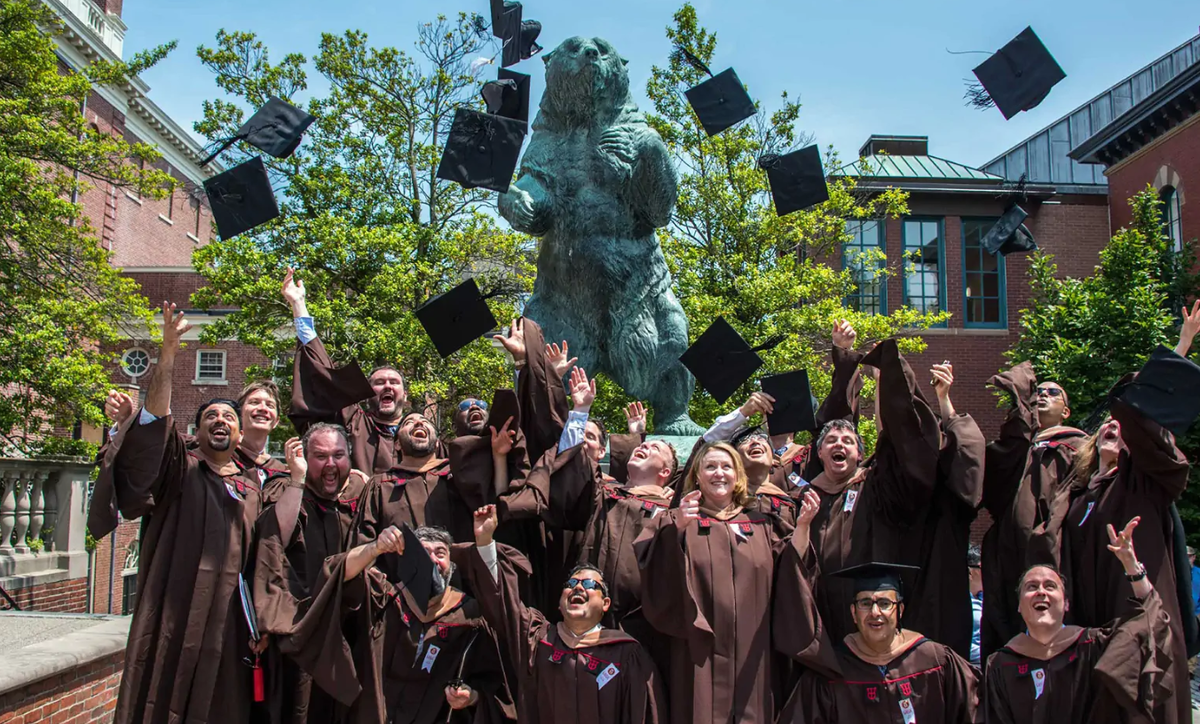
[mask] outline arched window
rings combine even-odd
[[[1160,191],[1160,199],[1162,203],[1162,221],[1166,235],[1172,240],[1173,249],[1179,252],[1182,248],[1182,230],[1180,198],[1175,186],[1163,186]]]

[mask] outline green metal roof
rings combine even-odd
[[[876,155],[868,159],[872,168],[869,174],[863,174],[858,161],[843,167],[841,175],[888,179],[1002,181],[1004,178],[971,167],[934,156],[888,155]]]

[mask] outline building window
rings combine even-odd
[[[173,221],[173,212],[175,197],[175,189],[176,188],[172,187],[169,193],[168,201],[167,218]]]
[[[1003,328],[1007,326],[1004,258],[987,252],[981,244],[983,237],[997,219],[962,219],[963,239],[964,301],[964,326],[970,328]]]
[[[944,246],[942,238],[943,220],[910,218],[903,221],[903,247],[905,266],[904,304],[922,313],[938,313],[945,309],[944,290]]]
[[[226,382],[226,354],[224,350],[200,350],[197,355],[197,361],[195,382]]]
[[[143,375],[149,370],[150,364],[150,356],[145,350],[138,348],[131,348],[124,352],[121,359],[121,366],[124,373],[130,377],[135,379]]]
[[[126,571],[122,573],[123,592],[122,599],[122,615],[131,615],[135,610],[137,599],[137,589],[138,575],[136,570],[132,571]]]
[[[1177,252],[1182,250],[1182,239],[1181,202],[1176,188],[1172,186],[1165,186],[1160,191],[1160,199],[1162,203],[1162,219],[1165,233],[1171,239],[1173,250]]]
[[[842,250],[842,265],[844,270],[850,270],[855,283],[855,291],[847,296],[845,304],[850,308],[866,314],[886,314],[886,296],[885,277],[882,272],[886,265],[884,227],[884,222],[880,220],[853,220],[846,222],[846,231],[849,237]]]

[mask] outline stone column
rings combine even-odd
[[[14,549],[19,553],[29,553],[29,548],[25,541],[25,536],[28,530],[30,522],[30,501],[29,496],[30,482],[33,476],[31,472],[14,473],[13,480],[16,496],[14,536]]]
[[[54,472],[48,476],[43,486],[44,506],[44,521],[43,530],[48,529],[50,532],[45,541],[45,551],[54,551],[59,549],[56,544],[58,520],[58,489],[59,481],[63,476],[61,472]]]
[[[15,471],[0,471],[0,551],[12,551],[11,537],[15,526],[15,489],[19,482],[19,473]]]
[[[28,485],[30,492],[30,514],[29,537],[33,540],[39,540],[45,520],[44,515],[44,483],[48,473],[42,469],[30,473]]]

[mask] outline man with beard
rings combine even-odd
[[[602,621],[611,604],[602,572],[587,564],[574,568],[563,586],[559,600],[560,623],[551,624],[539,610],[525,606],[520,597],[521,578],[530,574],[528,562],[516,551],[492,540],[498,523],[495,507],[489,504],[474,513],[474,546],[466,573],[478,598],[483,616],[498,633],[511,665],[517,672],[518,698],[518,721],[536,724],[571,721],[583,724],[631,724],[667,722],[665,699],[655,666],[641,644],[620,630],[605,628]]]
[[[484,724],[504,721],[506,712],[513,713],[511,697],[506,688],[496,636],[483,618],[479,602],[450,584],[456,568],[450,559],[454,540],[446,530],[434,526],[422,526],[413,532],[432,562],[441,585],[427,604],[416,601],[407,588],[402,587],[387,601],[389,610],[384,612],[387,624],[386,642],[383,648],[383,673],[386,696],[386,721],[392,724],[438,724],[449,722]],[[402,538],[399,553],[405,553]]]
[[[1031,364],[1026,361],[993,378],[988,383],[1009,395],[1011,407],[996,439],[987,446],[982,503],[994,520],[984,537],[981,548],[984,592],[981,650],[982,660],[1025,628],[1017,611],[1016,588],[1020,574],[1033,564],[1058,564],[1057,531],[1050,529],[1051,505],[1064,489],[1076,452],[1086,440],[1085,432],[1065,424],[1071,415],[1067,392],[1055,382],[1038,383]]]
[[[968,663],[951,649],[900,625],[905,606],[900,571],[911,567],[891,564],[870,563],[818,576],[811,553],[801,556],[800,551],[810,550],[803,542],[821,505],[819,489],[806,490],[793,544],[783,552],[775,595],[773,636],[777,650],[794,658],[806,670],[777,720],[780,724],[889,723],[951,722],[965,724],[976,721],[977,693],[976,673]],[[854,631],[838,640],[824,627],[813,590],[831,580],[847,580],[851,596],[842,602],[854,623]]]
[[[261,510],[258,483],[247,479],[232,458],[241,434],[238,404],[225,399],[206,402],[196,414],[196,448],[190,452],[171,415],[171,382],[181,338],[191,328],[173,304],[163,303],[163,345],[143,409],[129,420],[110,464],[111,496],[125,519],[146,518],[142,527],[138,601],[133,614],[115,717],[120,724],[171,722],[247,722],[250,716],[252,671],[241,662],[249,653],[249,630],[240,608],[239,576],[249,559],[253,526]]]
[[[360,474],[350,469],[350,448],[345,430],[337,426],[319,422],[308,429],[302,439],[294,438],[285,443],[290,476],[276,503],[267,507],[258,521],[257,540],[251,577],[253,596],[260,632],[271,639],[263,665],[267,679],[267,706],[272,724],[303,724],[307,722],[368,721],[383,697],[373,685],[376,680],[368,656],[352,656],[350,646],[356,643],[362,647],[371,637],[370,618],[352,613],[343,599],[354,597],[344,592],[347,585],[381,554],[397,550],[400,533],[396,528],[384,529],[376,540],[351,549],[357,513],[367,481]]]
[[[294,364],[293,392],[289,417],[300,434],[317,421],[338,424],[347,429],[352,449],[351,467],[371,473],[383,473],[393,468],[401,456],[398,429],[407,399],[403,376],[392,366],[379,366],[365,377],[355,361],[341,368],[336,367],[316,333],[312,317],[308,315],[303,282],[294,279],[294,270],[289,268],[282,285],[282,294],[292,309],[299,345]]]
[[[469,397],[459,402],[452,420],[454,432],[457,437],[470,436],[481,436],[486,432],[488,421],[488,403],[480,399]]]

